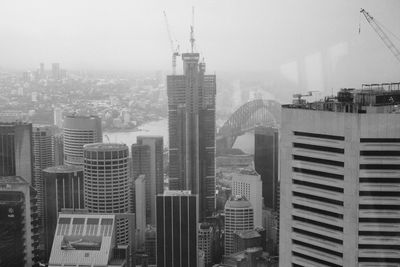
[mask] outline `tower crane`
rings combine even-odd
[[[166,13],[164,10],[164,16],[167,29],[168,35],[170,41],[172,56],[172,74],[175,75],[176,73],[176,57],[179,56],[180,56],[179,48],[179,44],[175,44],[173,39],[172,36],[169,25]]]
[[[293,104],[298,105],[302,105],[306,104],[306,100],[301,97],[306,97],[313,96],[311,95],[315,92],[320,92],[318,91],[308,91],[307,94],[303,94],[299,93],[297,94],[293,94]]]
[[[384,32],[382,28],[377,22],[368,12],[363,9],[361,9],[360,13],[362,13],[365,17],[367,21],[382,40],[387,47],[393,54],[399,62],[400,64],[400,52],[399,50],[390,39],[386,33]]]

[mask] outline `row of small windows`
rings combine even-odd
[[[320,184],[304,181],[293,179],[293,184],[316,188],[326,190],[335,192],[342,193],[345,191],[343,190],[345,189],[336,187]]]
[[[344,180],[344,175],[330,173],[319,171],[302,168],[294,167],[292,168],[293,172],[302,173],[311,175],[318,176],[340,180]]]
[[[310,199],[318,201],[323,202],[340,206],[343,206],[343,201],[336,200],[330,199],[323,197],[297,192],[294,191],[293,194],[294,197],[299,197],[307,199]]]
[[[294,221],[298,221],[310,224],[317,226],[326,228],[331,230],[343,232],[343,227],[333,225],[324,223],[309,219],[293,215],[292,218]]]
[[[343,257],[343,253],[342,253],[335,251],[330,250],[325,248],[319,247],[321,246],[316,246],[309,243],[307,243],[297,240],[293,239],[292,242],[294,244],[309,248],[316,250],[342,258]]]
[[[334,212],[324,210],[311,207],[298,204],[293,203],[292,205],[294,209],[299,209],[304,211],[308,211],[314,213],[335,218],[343,219],[343,214],[339,214]]]
[[[293,155],[293,159],[296,160],[305,161],[309,162],[322,164],[327,165],[342,167],[344,167],[344,162],[337,161],[324,159],[320,158],[306,157],[308,156]]]
[[[293,227],[292,230],[295,234],[296,233],[309,236],[312,237],[324,240],[334,243],[342,245],[343,244],[343,240],[341,240],[334,238],[326,236],[316,233]]]
[[[330,152],[335,153],[344,154],[344,149],[342,148],[329,147],[325,146],[315,145],[300,143],[293,142],[293,147],[298,148],[300,148],[312,150],[326,152]]]
[[[311,257],[311,256],[296,252],[293,251],[292,254],[294,256],[306,259],[307,260],[313,261],[318,263],[323,264],[330,267],[341,267],[340,265],[334,264],[330,262],[325,261],[317,258]],[[296,264],[292,266],[302,266]]]
[[[345,140],[345,137],[343,136],[329,135],[325,134],[313,133],[307,132],[293,131],[294,135],[299,136],[309,137],[325,139],[333,140],[337,140],[341,141]]]

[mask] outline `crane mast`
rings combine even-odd
[[[179,45],[177,45],[175,46],[170,29],[166,13],[164,10],[164,16],[167,29],[169,39],[171,48],[172,56],[172,74],[175,75],[176,73],[176,57],[179,56],[180,56],[179,49]]]
[[[366,11],[363,9],[362,8],[360,12],[361,12],[365,17],[367,21],[371,26],[374,30],[379,36],[387,47],[389,49],[399,62],[400,62],[400,52],[399,50],[394,44],[372,16]]]

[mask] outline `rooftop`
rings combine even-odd
[[[51,167],[44,169],[44,172],[51,173],[70,173],[74,172],[83,171],[83,167],[82,166],[64,165],[61,165],[57,166]]]
[[[233,196],[228,200],[227,200],[225,205],[225,209],[228,208],[251,208],[252,206],[250,202],[243,196]]]
[[[98,150],[105,151],[109,151],[124,150],[128,150],[128,146],[126,144],[118,143],[95,143],[91,144],[88,144],[84,145],[84,150],[89,151],[100,151]]]
[[[115,215],[107,214],[98,214],[60,213],[59,215],[49,262],[49,266],[79,266],[83,265],[88,266],[107,266],[113,259],[113,249],[115,246],[115,234],[116,220]],[[122,266],[123,262],[119,265]]]
[[[238,235],[240,238],[245,239],[249,239],[261,237],[261,235],[255,230],[245,230],[241,231],[235,231],[234,233]]]
[[[368,84],[363,84],[360,89],[350,88],[342,88],[336,95],[328,96],[318,101],[308,102],[301,97],[312,96],[311,92],[305,95],[299,94],[293,95],[294,99],[292,104],[282,105],[283,108],[315,110],[322,111],[328,111],[350,113],[400,113],[400,82],[396,83]]]
[[[29,183],[22,178],[23,177],[18,176],[0,176],[0,184],[27,184]]]
[[[166,190],[163,195],[166,196],[187,196],[192,195],[191,192],[191,190]]]

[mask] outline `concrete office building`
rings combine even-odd
[[[0,122],[0,176],[20,176],[31,185],[34,185],[33,168],[33,154],[32,131],[32,123],[14,122],[8,123]]]
[[[163,138],[160,136],[137,136],[137,144],[132,144],[132,166],[134,179],[136,179],[139,175],[144,174],[146,177],[146,223],[148,224],[155,225],[155,199],[157,194],[163,194],[163,179],[164,175],[163,170]]]
[[[139,176],[135,181],[135,200],[136,210],[135,214],[136,220],[136,248],[140,248],[143,246],[145,238],[146,220],[146,179],[145,175],[139,175]]]
[[[29,267],[37,263],[39,254],[39,223],[36,205],[36,191],[31,187],[29,183],[19,176],[1,176],[0,181],[0,266],[18,267],[22,266]]]
[[[147,258],[149,266],[150,265],[156,265],[156,255],[157,249],[156,251],[157,242],[156,233],[157,235],[156,228],[150,225],[148,225],[145,231],[145,253],[147,254],[148,258]]]
[[[185,266],[190,267],[197,266],[198,255],[197,244],[198,201],[197,196],[190,193],[190,191],[167,191],[163,194],[157,195],[156,201],[157,217],[157,266],[162,267]]]
[[[207,267],[212,265],[213,259],[213,249],[214,230],[213,226],[209,223],[204,222],[199,224],[198,235],[198,249],[204,252],[204,263]]]
[[[182,54],[183,64],[183,75],[167,75],[168,112],[169,128],[169,186],[171,190],[191,190],[191,193],[199,195],[199,201],[200,221],[202,221],[207,217],[212,215],[215,210],[215,136],[216,127],[215,116],[216,75],[205,75],[205,62],[199,63],[200,54],[192,52]]]
[[[92,144],[88,144],[84,146],[84,186],[85,206],[91,213],[129,213],[129,208],[128,168],[127,164],[129,152],[128,148],[125,144],[107,143],[96,143]],[[117,221],[117,240],[118,244],[128,244],[130,240],[129,233],[129,223],[127,219],[121,219]]]
[[[57,223],[58,213],[62,211],[62,209],[84,209],[84,195],[83,172],[83,167],[68,165],[59,165],[61,166],[50,167],[43,170],[43,177],[44,183],[43,192],[44,214],[43,218],[44,236],[43,238],[45,255],[45,259],[49,259]]]
[[[341,89],[336,97],[328,97],[319,102],[284,105],[282,110],[281,151],[280,246],[280,266],[399,266],[400,258],[398,247],[400,243],[400,195],[399,191],[400,181],[400,113],[398,105],[400,101],[400,84],[383,84],[381,85],[363,85],[362,89]]]
[[[41,222],[41,229],[44,224],[44,197],[43,193],[44,187],[44,177],[43,170],[54,165],[52,147],[52,139],[54,134],[54,130],[52,126],[48,125],[33,125],[32,130],[33,142],[34,164],[34,185],[33,185],[37,192],[37,203],[39,218]]]
[[[279,157],[278,159],[279,149],[279,138],[278,129],[270,127],[259,126],[255,128],[255,145],[254,164],[256,172],[261,175],[262,185],[262,195],[264,203],[265,208],[273,210],[279,210],[277,193],[278,177],[278,165]]]
[[[96,116],[88,116],[68,115],[64,117],[63,131],[64,145],[64,163],[67,165],[78,165],[78,166],[83,164],[83,146],[86,144],[102,142],[102,138],[101,119]]]
[[[99,266],[110,267],[127,267],[129,263],[129,248],[126,246],[118,246],[116,241],[117,221],[117,216],[112,214],[91,214],[75,212],[61,212],[58,219],[48,267],[71,266],[80,266],[95,267]]]
[[[248,200],[249,200],[253,208],[254,213],[254,226],[263,226],[262,217],[262,182],[259,175],[254,171],[247,170],[243,170],[239,173],[234,173],[232,176],[232,196],[244,196]]]
[[[233,196],[226,202],[225,207],[225,256],[236,252],[234,241],[234,237],[235,231],[252,230],[254,229],[254,213],[253,208],[251,204],[245,197],[237,196]]]
[[[55,134],[52,139],[52,149],[54,166],[63,165],[64,165],[64,147],[63,134]]]

